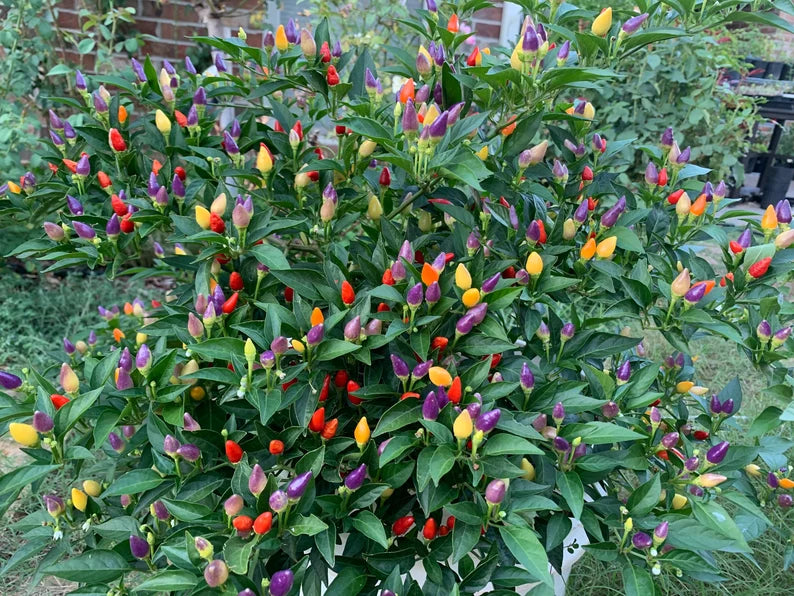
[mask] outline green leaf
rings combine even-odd
[[[367,575],[355,567],[343,567],[325,592],[323,596],[355,596],[361,592],[367,581]]]
[[[484,446],[482,452],[482,456],[511,455],[519,454],[522,455],[540,455],[544,452],[531,443],[526,439],[508,434],[504,433],[500,433],[489,437]]]
[[[648,571],[631,564],[624,565],[622,576],[625,596],[649,596],[656,593],[656,587],[651,576]]]
[[[157,472],[151,469],[137,469],[126,473],[115,480],[102,494],[103,497],[118,496],[125,494],[137,494],[157,487],[165,481]]]
[[[77,556],[57,562],[44,568],[43,572],[69,581],[80,582],[85,582],[87,578],[96,583],[108,583],[113,581],[129,570],[129,566],[123,557],[114,551],[101,549],[94,549]]]
[[[579,519],[581,515],[584,505],[584,488],[581,480],[579,476],[576,472],[570,471],[557,474],[557,486],[570,509],[574,518]]]
[[[367,510],[363,510],[350,519],[352,526],[360,532],[386,549],[388,548],[388,541],[383,524],[380,519],[371,512]]]
[[[445,474],[451,470],[454,465],[456,456],[455,451],[447,445],[443,445],[437,448],[430,461],[430,475],[434,483],[438,485],[441,479]]]
[[[318,362],[333,360],[342,356],[356,351],[361,349],[361,345],[350,342],[337,339],[325,339],[317,348],[315,356]]]
[[[186,570],[167,570],[156,574],[139,584],[133,588],[133,593],[152,592],[174,592],[184,590],[190,590],[195,587],[198,582],[198,577]]]
[[[349,128],[355,133],[363,136],[368,139],[381,143],[390,143],[391,139],[391,133],[378,122],[372,119],[363,117],[352,117],[343,119],[339,122]]]
[[[177,520],[189,522],[206,518],[212,514],[214,509],[206,505],[185,501],[162,498],[161,500],[168,510]]]
[[[246,539],[236,536],[234,536],[225,543],[223,550],[224,558],[231,572],[236,574],[245,575],[248,570],[248,566],[252,551],[256,544],[256,540]]]
[[[306,535],[313,536],[327,529],[328,525],[313,514],[309,516],[297,515],[291,522],[288,529],[291,534],[295,536]]]
[[[634,490],[627,503],[627,507],[633,517],[640,517],[648,514],[658,504],[661,493],[661,486],[660,475],[656,474],[649,480]]]
[[[222,337],[209,339],[197,344],[192,344],[190,347],[191,351],[204,358],[211,360],[222,360],[227,362],[231,360],[232,354],[243,358],[245,342],[242,339],[229,337]]]
[[[18,490],[42,478],[51,472],[59,468],[61,466],[53,465],[30,465],[18,468],[0,478],[0,495]]]
[[[572,439],[576,437],[581,437],[583,442],[592,445],[608,444],[626,441],[631,441],[644,438],[644,435],[616,424],[598,421],[593,422],[574,424],[563,427],[563,435]]]
[[[290,264],[287,260],[282,251],[273,245],[263,244],[249,248],[248,252],[254,256],[258,262],[265,265],[272,270],[287,270],[291,268]]]
[[[500,527],[499,532],[508,549],[518,561],[533,577],[549,587],[553,587],[553,581],[550,574],[548,558],[544,548],[533,531],[529,528],[510,525]]]
[[[480,520],[475,521],[475,523],[467,523],[457,518],[453,528],[452,535],[452,562],[456,563],[471,552],[479,541],[481,534],[482,525]]]
[[[415,402],[417,400],[406,399],[398,402],[383,414],[372,434],[375,437],[398,430],[403,427],[418,421],[421,414],[421,404]]]

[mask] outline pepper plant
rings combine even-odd
[[[737,207],[719,180],[704,182],[672,130],[663,131],[644,178],[620,187],[613,172],[623,145],[598,134],[598,116],[585,96],[600,85],[619,85],[620,64],[639,48],[681,31],[649,27],[653,14],[585,13],[565,4],[533,6],[514,49],[466,47],[461,27],[486,0],[420,9],[404,24],[422,39],[418,50],[393,50],[390,63],[377,65],[363,46],[347,52],[322,21],[312,33],[289,24],[266,36],[265,50],[246,45],[244,32],[231,39],[201,39],[216,49],[214,73],[135,60],[127,77],[75,75],[80,96],[51,114],[50,175],[8,183],[4,207],[10,216],[49,203],[55,211],[42,236],[13,251],[47,261],[51,270],[80,266],[104,269],[109,276],[171,277],[174,288],[159,301],[99,306],[96,327],[63,341],[67,356],[50,370],[2,371],[2,421],[30,459],[0,479],[3,512],[30,486],[43,508],[16,524],[26,537],[5,571],[44,551],[38,573],[79,582],[79,593],[375,594],[508,593],[527,583],[544,595],[571,544],[572,518],[582,523],[592,554],[623,569],[626,594],[656,594],[674,577],[716,582],[715,551],[752,553],[746,540],[772,525],[762,508],[792,505],[786,440],[763,436],[794,416],[785,361],[791,354],[791,308],[779,288],[790,275],[794,234],[787,202],[758,217]],[[752,424],[745,445],[731,444],[743,400],[738,380],[716,389],[697,385],[689,343],[704,335],[722,336],[769,378],[771,406]],[[664,360],[651,360],[642,341],[646,332],[663,334],[671,349]],[[42,489],[56,473],[69,479],[69,491]],[[703,258],[702,246],[716,248],[717,258]],[[775,529],[790,542],[790,526]]]

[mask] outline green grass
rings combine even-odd
[[[133,286],[124,280],[110,281],[100,273],[90,273],[86,276],[72,275],[61,278],[50,275],[22,275],[9,271],[2,271],[0,278],[0,366],[13,369],[28,366],[40,369],[58,362],[65,358],[61,338],[68,337],[73,341],[86,338],[90,329],[105,324],[97,312],[97,306],[121,305],[137,296],[145,298],[156,294],[139,284]]]
[[[739,555],[724,553],[717,554],[717,562],[726,581],[720,584],[709,584],[691,581],[684,582],[668,575],[662,578],[663,593],[684,596],[703,596],[720,595],[743,596],[789,594],[794,590],[794,570],[782,571],[786,540],[771,529],[755,540],[750,542],[757,564]],[[757,415],[770,405],[786,407],[764,392],[767,383],[763,374],[750,366],[744,354],[738,352],[731,342],[718,338],[708,337],[692,342],[697,384],[709,387],[715,393],[735,377],[739,378],[744,393],[740,411],[734,417],[740,428],[733,429],[725,427],[725,439],[745,442],[741,435]],[[567,594],[581,596],[603,596],[623,594],[621,571],[613,565],[603,563],[586,554],[573,567],[567,586]],[[673,351],[659,333],[647,333],[645,337],[650,357],[658,361]],[[765,511],[777,528],[791,530],[778,507]],[[792,437],[792,424],[785,424],[778,429],[781,436]]]

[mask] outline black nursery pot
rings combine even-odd
[[[773,206],[780,200],[785,199],[790,185],[794,176],[794,164],[786,164],[785,163],[770,167],[765,176],[761,188],[761,195],[760,204],[763,209],[771,205]]]
[[[767,65],[764,76],[764,78],[774,80],[781,80],[782,78],[783,71],[786,65],[781,62],[769,62]]]

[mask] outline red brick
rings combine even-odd
[[[145,43],[144,50],[147,54],[154,56],[161,56],[172,60],[178,58],[184,58],[189,50],[193,47],[191,44],[179,44],[160,41],[150,41]]]
[[[474,31],[478,37],[482,37],[495,39],[499,38],[501,28],[500,25],[492,24],[474,23]]]
[[[159,21],[143,18],[137,18],[134,25],[133,29],[138,32],[142,34],[146,34],[158,36],[159,34],[158,29]]]
[[[80,30],[82,23],[78,14],[74,12],[68,12],[60,9],[57,14],[58,20],[58,24],[61,28],[65,29]]]
[[[476,20],[481,20],[490,21],[501,22],[502,14],[502,6],[491,6],[480,10],[475,13],[473,18]]]
[[[206,28],[198,25],[187,25],[168,23],[161,23],[160,36],[163,41],[172,40],[185,42],[189,42],[189,36],[206,34]]]

